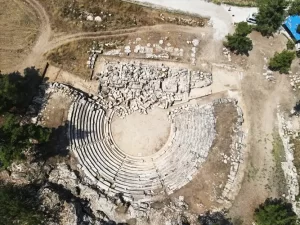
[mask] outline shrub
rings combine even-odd
[[[235,33],[242,36],[246,36],[252,32],[252,26],[247,23],[248,22],[242,22],[238,23],[236,28]]]
[[[231,51],[237,54],[243,54],[248,55],[248,52],[252,50],[253,47],[252,40],[247,37],[246,36],[251,33],[252,29],[252,26],[249,25],[245,22],[241,22],[239,23],[238,23],[234,34],[232,35],[230,35],[230,34],[226,36],[227,40],[227,41],[224,42],[224,46],[228,48]]]
[[[300,0],[293,0],[291,3],[290,7],[288,11],[289,15],[300,15]]]
[[[253,48],[252,40],[247,37],[242,36],[237,34],[232,34],[234,35],[228,35],[226,36],[227,40],[224,44],[224,46],[228,48],[231,51],[237,54],[243,54],[248,55],[248,52],[252,50]]]
[[[287,46],[288,51],[289,50],[293,50],[295,46],[295,43],[290,39],[288,39]]]
[[[273,58],[271,58],[269,64],[269,68],[274,71],[278,71],[281,73],[285,73],[287,74],[290,68],[291,64],[295,57],[295,53],[287,50],[284,50],[280,53],[276,52]]]
[[[293,210],[291,204],[283,201],[284,200],[278,199],[273,199],[269,198],[255,210],[254,217],[256,224],[257,225],[296,225],[297,221],[297,216]]]

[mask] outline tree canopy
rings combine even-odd
[[[227,41],[224,42],[224,46],[228,48],[231,51],[237,54],[243,54],[248,55],[248,52],[252,50],[253,48],[252,40],[247,37],[248,34],[251,33],[252,29],[252,26],[249,25],[245,22],[240,22],[242,23],[238,23],[236,29],[235,33],[232,35],[230,35],[230,34],[226,36],[227,40]]]
[[[255,221],[257,225],[296,225],[297,221],[297,216],[293,210],[291,204],[284,201],[280,199],[274,199],[268,198],[268,199],[256,209],[254,215]]]
[[[246,22],[241,22],[239,23],[238,23],[236,28],[235,33],[242,36],[246,36],[252,32],[253,27]]]
[[[287,74],[291,66],[291,64],[295,57],[295,53],[291,51],[285,50],[284,50],[280,53],[276,52],[273,58],[271,58],[269,64],[269,68],[274,71],[278,71],[281,73],[285,73]]]
[[[293,0],[290,5],[290,7],[288,11],[289,15],[300,15],[300,0]]]
[[[289,50],[293,50],[295,47],[295,43],[290,39],[288,39],[287,46],[288,51]]]
[[[20,125],[19,119],[15,116],[11,114],[7,114],[4,119],[4,121],[0,129],[0,166],[5,168],[11,164],[15,160],[20,160],[24,158],[24,151],[29,148],[34,146],[36,144],[40,145],[48,142],[51,133],[51,129],[46,128],[36,125],[32,124]]]
[[[33,97],[36,93],[39,85],[41,81],[41,77],[39,75],[39,71],[33,67],[24,69],[24,77],[19,72],[15,72],[7,74],[0,74],[0,114],[2,117],[0,120],[0,167],[5,168],[9,166],[14,160],[19,160],[24,158],[24,151],[37,145],[40,145],[48,142],[51,133],[50,129],[32,124],[20,125],[21,120],[20,119],[26,111]]]
[[[286,0],[260,0],[259,2],[258,0],[258,5],[259,11],[257,17],[256,15],[257,24],[256,28],[261,34],[265,36],[269,36],[276,32],[281,25],[284,20],[285,16],[285,9],[286,9],[288,5],[288,1]]]

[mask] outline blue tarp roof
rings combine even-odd
[[[284,24],[286,28],[287,30],[288,28],[288,31],[292,34],[296,41],[300,41],[300,35],[297,31],[298,24],[299,26],[300,24],[300,16],[296,15],[292,15],[294,16],[289,16],[286,20]]]

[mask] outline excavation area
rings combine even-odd
[[[65,45],[62,37],[62,44],[58,47],[54,44],[52,50],[45,54],[50,63],[45,75],[48,80],[44,89],[44,99],[47,99],[36,119],[40,124],[63,124],[67,130],[68,148],[74,162],[71,167],[76,169],[90,186],[99,190],[106,200],[100,210],[115,220],[121,222],[135,217],[142,221],[148,213],[152,215],[150,219],[152,224],[165,224],[166,218],[174,213],[188,208],[189,217],[196,219],[195,215],[217,208],[229,208],[238,193],[243,171],[244,145],[246,140],[242,99],[239,91],[243,74],[241,68],[227,64],[231,57],[223,53],[221,43],[213,39],[214,31],[208,27],[180,27],[172,25],[154,25],[150,30],[142,28],[125,36],[88,40],[75,40]],[[50,109],[57,109],[60,113],[52,114]],[[169,211],[166,215],[161,215],[161,209]],[[123,202],[122,208],[117,202]]]
[[[152,204],[162,203],[166,200],[183,196],[195,212],[201,212],[227,203],[235,194],[236,177],[238,173],[243,151],[244,134],[242,129],[243,119],[243,113],[233,92],[227,93],[223,91],[214,93],[210,92],[204,96],[202,91],[214,85],[214,74],[209,70],[195,67],[188,64],[140,59],[123,59],[103,56],[96,61],[91,82],[98,83],[98,94],[90,94],[65,84],[56,82],[48,83],[45,92],[50,105],[45,107],[45,115],[37,120],[45,122],[43,118],[48,118],[52,116],[47,114],[47,109],[52,107],[50,101],[60,96],[62,103],[67,98],[71,104],[66,104],[65,109],[68,113],[66,123],[68,128],[69,149],[78,161],[78,169],[83,172],[90,182],[111,198],[121,195],[124,201],[130,202],[134,210],[146,212]],[[192,203],[195,197],[205,204]],[[201,97],[195,97],[199,92]]]
[[[185,21],[186,16],[154,13],[159,17],[151,26],[144,25],[123,30],[105,28],[97,26],[97,30],[87,27],[77,28],[70,18],[60,24],[65,28],[53,29],[59,23],[59,18],[50,24],[45,17],[42,22],[47,24],[47,29],[52,29],[50,33],[42,29],[44,39],[38,42],[31,53],[27,57],[27,64],[35,59],[37,65],[43,65],[41,72],[45,72],[45,82],[40,86],[39,96],[33,99],[38,114],[32,122],[61,131],[54,141],[59,165],[50,171],[51,182],[62,184],[77,197],[88,201],[94,214],[117,222],[138,225],[164,225],[177,216],[186,215],[190,221],[196,223],[198,215],[214,209],[229,209],[238,195],[244,172],[245,145],[247,138],[247,127],[244,122],[247,115],[241,90],[241,84],[245,73],[243,61],[226,52],[212,27],[197,23],[194,16]],[[92,27],[99,22],[94,20],[81,22]],[[61,163],[65,160],[58,157],[67,153],[67,166]],[[41,0],[42,6],[54,3]],[[67,33],[71,28],[81,33]],[[118,17],[117,13],[112,15],[108,21]],[[64,148],[63,154],[59,154],[59,148]],[[98,12],[94,12],[92,18],[96,18]]]

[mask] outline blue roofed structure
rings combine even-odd
[[[300,24],[300,16],[296,15],[292,15],[294,16],[289,16],[284,23],[283,26],[291,36],[291,37],[295,39],[296,42],[300,42],[300,35],[297,31],[298,24],[299,26]]]

